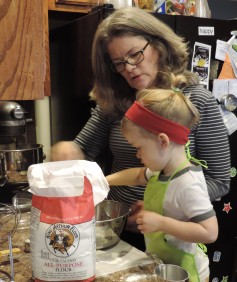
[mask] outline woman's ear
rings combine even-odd
[[[157,138],[159,143],[164,149],[168,147],[170,143],[170,140],[168,136],[164,133],[161,133],[157,135]]]

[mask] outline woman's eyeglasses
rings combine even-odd
[[[133,66],[138,64],[141,63],[144,59],[144,52],[146,48],[149,44],[151,42],[147,42],[143,49],[135,53],[130,55],[125,61],[115,62],[117,63],[112,63],[110,66],[113,72],[120,73],[124,71],[126,66],[126,64],[133,65]]]

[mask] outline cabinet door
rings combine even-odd
[[[93,76],[91,64],[91,49],[95,32],[101,19],[101,11],[95,11],[84,16],[70,23],[55,29],[50,32],[50,58],[51,80],[51,97],[50,102],[51,110],[50,114],[51,120],[51,141],[53,144],[61,140],[72,140],[87,121],[91,114],[91,107],[95,105],[90,102],[88,94],[93,86]]]
[[[45,93],[45,89],[49,90],[51,88],[46,85],[49,81],[46,76],[49,72],[47,61],[47,34],[46,30],[47,20],[47,0],[7,0],[1,1],[0,8],[0,75],[1,79],[0,88],[0,100],[28,100],[43,99],[44,95],[49,95],[49,93]]]
[[[48,9],[50,10],[57,11],[70,12],[87,13],[91,11],[91,9],[96,5],[94,4],[93,4],[93,0],[72,0],[74,1],[68,0],[48,0]],[[95,2],[97,3],[97,1],[94,1]]]

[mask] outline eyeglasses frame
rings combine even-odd
[[[147,47],[150,43],[150,41],[148,41],[144,47],[140,50],[134,53],[127,57],[127,59],[123,61],[120,61],[116,63],[111,63],[110,66],[111,70],[116,73],[120,73],[124,71],[126,67],[126,63],[127,64],[134,66],[135,66],[142,62],[144,59],[144,52]],[[141,61],[135,64],[129,63],[128,60],[133,56],[137,54],[140,53],[143,55],[143,57]],[[115,67],[116,64],[120,64],[123,63],[124,67],[125,68],[121,71],[117,71]]]

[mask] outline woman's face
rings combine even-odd
[[[148,88],[155,86],[155,82],[157,75],[158,69],[158,65],[157,63],[158,59],[158,55],[156,50],[149,44],[148,45],[143,52],[144,60],[136,65],[125,64],[125,69],[117,75],[122,75],[130,86],[135,89],[140,90]],[[131,36],[114,37],[108,45],[108,50],[112,63],[118,63],[124,61],[128,59],[128,57],[141,50],[145,47],[148,42],[143,38],[139,37]]]

